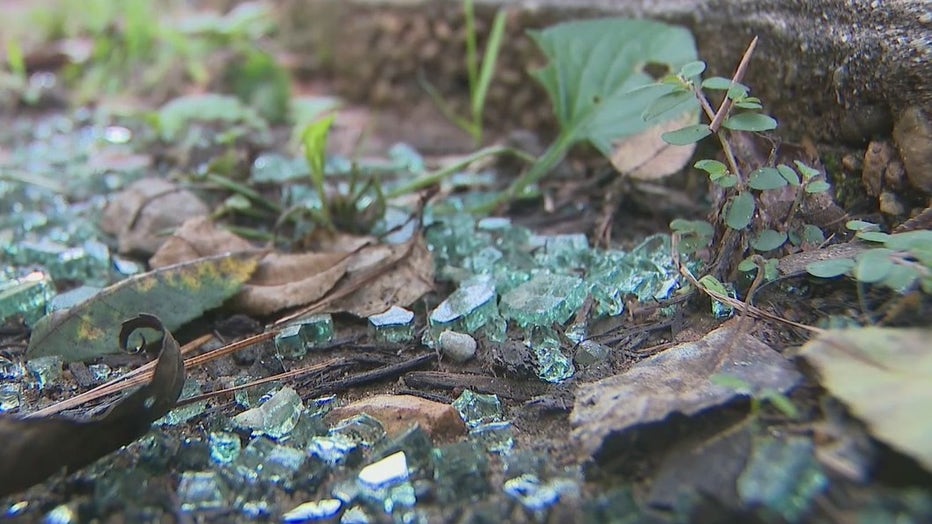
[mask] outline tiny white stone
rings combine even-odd
[[[464,362],[474,357],[477,349],[477,341],[470,335],[447,330],[442,332],[439,337],[439,345],[442,353],[457,362]]]

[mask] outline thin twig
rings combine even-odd
[[[747,70],[751,56],[758,42],[758,39],[755,35],[744,54],[732,78],[729,90],[741,82]],[[730,110],[733,103],[726,90],[726,95],[723,101],[709,127],[713,133],[717,133]]]

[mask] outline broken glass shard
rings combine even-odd
[[[0,385],[0,413],[7,413],[19,409],[21,405],[22,395],[22,386],[17,383]]]
[[[267,517],[271,512],[269,502],[262,500],[260,501],[249,501],[243,502],[240,506],[240,512],[247,517],[253,519],[258,519]]]
[[[42,390],[51,385],[56,383],[61,379],[62,373],[63,360],[59,355],[34,358],[27,362],[27,367],[37,389]]]
[[[282,387],[281,382],[274,381],[239,389],[234,392],[234,399],[238,405],[247,408],[253,408],[260,405],[271,396],[274,392]],[[238,376],[232,382],[232,386],[241,386],[257,380],[250,376]]]
[[[352,441],[366,447],[371,447],[376,444],[384,438],[386,433],[381,423],[376,419],[367,414],[363,413],[338,421],[329,431],[329,436],[335,436],[340,435],[348,438]]]
[[[404,451],[399,451],[365,467],[358,473],[358,480],[362,488],[374,490],[384,488],[401,482],[407,479],[409,474],[406,457]]]
[[[475,441],[485,448],[489,453],[504,454],[510,453],[514,446],[514,429],[511,423],[507,421],[492,422],[476,426],[469,431],[469,436]]]
[[[711,299],[711,312],[716,319],[726,319],[731,317],[735,312],[734,307],[714,299]],[[737,297],[734,286],[729,282],[724,283],[728,296],[733,299]]]
[[[371,456],[375,458],[383,458],[400,451],[404,451],[409,471],[413,476],[426,471],[430,468],[432,444],[430,437],[416,422],[401,434],[390,440],[385,440],[373,449]]]
[[[575,363],[580,366],[587,366],[601,362],[605,362],[610,354],[611,350],[609,347],[596,341],[587,339],[580,342],[577,346],[574,358]]]
[[[49,275],[41,271],[34,271],[19,278],[4,279],[0,284],[0,322],[4,322],[14,316],[21,315],[28,325],[32,325],[43,315],[47,303],[55,294],[53,281]]]
[[[23,377],[25,373],[23,365],[17,362],[12,361],[5,357],[0,356],[0,380],[5,381],[16,381]]]
[[[294,429],[304,408],[300,397],[295,390],[289,387],[283,387],[261,405],[243,412],[233,417],[231,422],[240,427],[252,430],[253,435],[265,434],[274,439],[282,438]]]
[[[112,372],[112,370],[110,366],[106,364],[94,364],[87,366],[88,370],[93,378],[95,382],[103,382],[109,379]]]
[[[154,422],[156,425],[178,425],[183,423],[202,414],[206,408],[207,401],[205,400],[186,405],[172,410],[168,414]],[[199,382],[195,379],[189,377],[186,380],[179,398],[179,401],[200,395],[202,391]]]
[[[534,354],[537,362],[537,374],[541,380],[552,383],[559,383],[571,377],[576,372],[571,359],[563,354],[560,341],[558,335],[549,328],[536,328],[531,331],[528,343]]]
[[[285,359],[299,359],[305,357],[307,350],[307,342],[305,338],[302,326],[298,324],[292,324],[284,327],[274,338],[274,344],[279,357]]]
[[[241,450],[241,443],[240,438],[237,434],[229,432],[212,432],[209,434],[210,458],[214,463],[223,465],[231,463],[237,459]]]
[[[301,319],[299,322],[303,329],[305,337],[309,345],[313,347],[325,344],[332,340],[334,333],[333,320],[331,314],[317,314]]]
[[[462,442],[437,448],[433,451],[434,465],[434,479],[437,491],[437,497],[443,504],[461,500],[467,500],[488,492],[488,483],[487,478],[488,462],[485,450],[470,442]]]
[[[307,179],[309,172],[308,164],[303,159],[287,157],[283,155],[275,153],[267,153],[258,156],[253,163],[251,171],[251,181],[259,183],[277,183]]]
[[[291,481],[306,460],[306,456],[304,452],[298,449],[277,444],[266,437],[261,436],[253,439],[242,451],[234,464],[234,468],[239,475],[250,482],[268,482],[282,485],[287,488],[291,486]]]
[[[513,320],[521,327],[538,326],[546,326],[567,321],[582,305],[589,292],[582,279],[574,276],[541,273],[505,294],[501,301],[501,310],[504,317]]]
[[[750,506],[761,505],[779,514],[788,522],[798,522],[804,517],[815,497],[827,487],[828,479],[822,471],[814,455],[814,446],[812,440],[801,437],[789,437],[783,440],[769,437],[756,440],[747,465],[738,479],[737,491],[744,503]]]
[[[301,504],[285,513],[282,517],[284,522],[304,522],[333,519],[338,515],[343,504],[341,500],[332,498],[318,501],[312,501]]]
[[[480,425],[502,420],[502,407],[499,399],[496,395],[478,394],[466,388],[459,397],[452,404],[469,428],[474,428]]]
[[[576,269],[584,269],[589,265],[591,252],[588,240],[585,234],[571,234],[537,237],[535,243],[542,243],[543,247],[537,250],[535,258],[540,266],[559,272],[567,272]]]
[[[523,474],[505,482],[503,488],[506,494],[519,501],[524,507],[533,512],[541,512],[557,503],[562,496],[578,496],[579,488],[577,484],[570,479],[556,478],[544,483],[534,474]]]
[[[395,514],[396,518],[398,512],[412,507],[417,503],[416,493],[413,485],[409,482],[403,482],[380,488],[372,488],[362,487],[360,491],[359,498],[370,505],[378,507],[387,514]],[[394,519],[404,521],[405,520],[404,519]]]
[[[178,490],[178,497],[183,511],[190,512],[219,509],[226,507],[225,487],[221,478],[216,472],[211,471],[201,472],[186,471],[181,474]]]
[[[356,505],[351,507],[345,511],[341,517],[340,522],[342,524],[370,524],[375,521],[373,517],[367,513],[365,509],[361,506]]]
[[[429,317],[430,331],[432,340],[436,341],[442,331],[449,330],[467,333],[474,333],[492,319],[498,315],[495,286],[491,279],[479,276],[463,282],[452,294],[432,311]]]
[[[321,436],[312,438],[307,445],[307,449],[308,453],[319,458],[326,463],[332,465],[336,465],[348,463],[353,463],[361,457],[361,452],[359,444],[350,438],[344,435],[334,435],[332,436]]]
[[[400,343],[412,341],[414,337],[414,313],[398,306],[393,306],[384,312],[376,315],[369,316],[369,326],[374,339],[379,342],[386,343]]]
[[[69,504],[61,504],[47,513],[42,520],[42,524],[76,524],[80,522],[78,514]]]

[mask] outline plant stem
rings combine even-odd
[[[755,36],[744,53],[735,73],[732,78],[730,87],[726,94],[721,106],[710,124],[710,128],[713,133],[717,133],[727,115],[732,107],[733,101],[728,94],[735,85],[741,82],[749,64],[750,59],[759,39]]]

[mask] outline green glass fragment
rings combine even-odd
[[[789,437],[782,439],[764,437],[756,440],[747,465],[737,481],[737,491],[743,502],[750,506],[762,506],[778,514],[789,523],[802,521],[816,496],[828,487],[828,479],[822,471],[814,454],[814,445],[811,439],[803,437]]]
[[[38,390],[42,390],[49,386],[58,383],[62,376],[62,368],[63,362],[60,356],[50,356],[46,357],[42,357],[30,360],[27,364],[27,368]]]
[[[434,449],[433,453],[434,465],[434,478],[437,497],[441,503],[449,503],[464,500],[468,500],[487,493],[489,488],[487,479],[488,461],[486,451],[475,444],[470,442],[462,442]]]
[[[304,409],[301,399],[295,390],[289,387],[283,387],[270,398],[259,406],[243,412],[233,417],[232,421],[235,425],[252,431],[254,435],[266,435],[274,439],[282,438],[294,429]]]
[[[8,413],[19,409],[22,401],[22,386],[16,382],[11,384],[4,384],[0,385],[0,413]]]
[[[393,306],[386,311],[377,315],[373,315],[368,318],[371,333],[373,337],[377,342],[388,343],[400,343],[412,341],[414,337],[414,313],[406,309],[397,306]]]
[[[538,377],[544,381],[554,383],[561,382],[573,376],[575,370],[572,360],[562,353],[562,345],[558,336],[549,328],[536,328],[531,331],[528,343],[536,358],[537,370]]]
[[[225,508],[227,504],[225,492],[226,488],[219,474],[213,471],[186,471],[181,474],[178,490],[178,497],[181,504],[181,509],[186,512],[195,512]]]
[[[584,340],[577,345],[574,360],[575,363],[580,366],[587,366],[606,361],[611,352],[611,348],[605,345],[599,343],[593,340]]]
[[[47,303],[55,294],[54,285],[50,276],[42,271],[34,271],[19,278],[6,278],[0,281],[0,322],[4,322],[14,316],[21,315],[28,325],[35,325],[36,321],[42,316]]]
[[[330,428],[329,433],[330,436],[343,436],[358,444],[367,447],[371,447],[375,445],[385,438],[386,433],[381,423],[377,419],[367,414],[363,413],[339,421]]]
[[[501,312],[506,319],[513,320],[524,329],[531,326],[546,326],[567,321],[582,305],[589,291],[581,278],[573,276],[541,273],[505,294],[501,301]]]
[[[209,435],[210,457],[213,462],[219,464],[229,464],[238,458],[241,450],[241,444],[239,436],[234,433],[228,432],[211,432]]]
[[[499,317],[497,303],[497,296],[493,282],[488,277],[477,277],[464,282],[445,300],[432,311],[428,319],[430,328],[427,339],[430,347],[434,347],[441,333],[448,330],[470,334],[475,334],[488,323],[495,323]]]
[[[490,453],[501,454],[507,454],[513,449],[514,445],[515,432],[511,423],[507,421],[500,421],[481,424],[469,430],[469,437],[479,444]]]
[[[469,428],[474,428],[481,425],[502,420],[502,408],[501,403],[496,395],[478,394],[469,389],[465,389],[452,405],[459,413],[461,417]]]
[[[304,451],[291,447],[277,444],[266,437],[261,436],[253,439],[242,451],[233,466],[235,471],[249,483],[263,482],[277,484],[288,488],[297,473],[306,460]]]
[[[207,400],[195,402],[172,410],[166,415],[154,422],[157,425],[164,425],[175,426],[183,423],[202,414],[205,410],[207,405]],[[202,394],[201,384],[194,378],[188,377],[185,381],[179,400],[190,398]]]
[[[307,347],[307,343],[302,326],[298,324],[294,324],[286,326],[275,336],[274,341],[276,351],[279,357],[285,359],[298,359],[302,358],[306,355]]]

